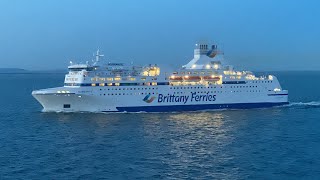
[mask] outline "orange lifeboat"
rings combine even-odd
[[[202,78],[206,81],[219,81],[220,79],[220,77],[206,76],[205,76]]]
[[[185,81],[201,81],[201,77],[199,76],[184,76],[183,79]]]
[[[184,79],[180,76],[170,76],[169,80],[172,81],[181,81]]]

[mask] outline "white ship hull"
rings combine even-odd
[[[260,108],[288,104],[288,92],[284,90],[279,92],[256,90],[251,92],[245,88],[241,89],[241,92],[226,86],[222,88],[219,86],[210,86],[193,90],[192,89],[180,91],[179,89],[174,91],[168,86],[160,87],[155,91],[149,90],[144,91],[138,90],[128,93],[121,90],[112,90],[106,91],[98,87],[68,88],[64,87],[44,90],[34,91],[33,95],[40,103],[43,107],[45,112],[52,111],[58,112],[62,111],[67,112],[80,112],[84,111],[91,112],[157,112],[180,111],[189,111],[213,109],[231,109]],[[55,93],[59,90],[69,91],[69,93]],[[151,102],[147,101],[153,98]],[[148,94],[149,98],[145,99]]]

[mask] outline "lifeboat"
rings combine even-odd
[[[185,81],[201,81],[201,77],[199,76],[184,76],[183,79]]]
[[[172,81],[181,81],[184,79],[180,76],[170,76],[169,80]]]
[[[220,79],[220,77],[206,76],[205,76],[202,78],[206,81],[219,81]]]

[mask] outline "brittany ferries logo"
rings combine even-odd
[[[216,101],[216,95],[212,94],[208,94],[210,93],[208,92],[204,94],[198,94],[195,92],[191,92],[191,94],[189,95],[175,95],[169,94],[165,95],[163,94],[159,94],[157,98],[158,103],[164,103],[181,102],[185,104],[188,102],[203,102],[212,101]],[[156,98],[155,96],[152,96],[149,94],[145,96],[143,100],[144,101],[147,103],[149,103],[153,102]]]
[[[149,97],[152,95],[149,94],[145,96],[143,100],[144,101],[147,103],[149,103],[153,102],[156,97],[152,96],[153,97]]]

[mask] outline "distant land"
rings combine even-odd
[[[23,74],[40,73],[67,73],[67,70],[63,69],[51,70],[29,70],[18,68],[0,68],[0,74]]]
[[[24,73],[29,72],[27,70],[18,68],[0,68],[0,73]]]

